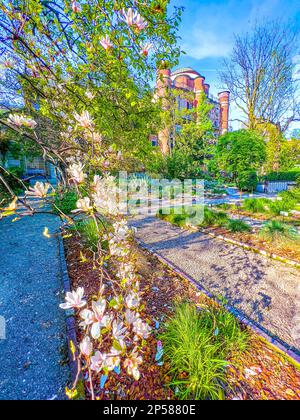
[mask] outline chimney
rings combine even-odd
[[[230,92],[228,91],[223,91],[218,94],[219,98],[220,108],[220,131],[222,135],[228,131],[229,119],[229,102]]]

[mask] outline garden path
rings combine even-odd
[[[300,311],[300,271],[276,261],[268,259],[260,255],[242,248],[211,237],[203,233],[184,230],[154,217],[138,216],[133,219],[131,223],[137,228],[137,237],[145,246],[168,260],[185,273],[191,277],[206,290],[216,296],[224,296],[230,305],[290,346],[300,350],[300,343],[299,328],[297,329]]]
[[[13,223],[10,217],[0,221],[0,316],[4,317],[6,322],[6,339],[2,340],[0,335],[0,400],[9,399],[33,400],[56,399],[64,399],[64,391],[69,375],[69,366],[65,363],[66,355],[66,331],[65,313],[59,307],[59,303],[63,301],[61,271],[58,241],[54,234],[60,224],[58,218],[48,214],[42,214],[32,217],[25,217]],[[51,237],[47,238],[43,235],[44,227],[48,227]]]

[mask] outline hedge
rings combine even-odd
[[[271,172],[268,174],[260,178],[260,181],[296,181],[296,180],[300,175],[300,168],[299,170],[282,172]]]

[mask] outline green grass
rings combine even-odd
[[[56,195],[53,207],[53,211],[57,214],[61,214],[61,212],[64,214],[69,214],[73,211],[72,210],[76,209],[76,204],[78,200],[78,195],[73,191],[65,191],[61,197],[59,194]]]
[[[300,246],[300,236],[296,228],[290,225],[285,224],[278,221],[272,221],[268,222],[260,229],[259,235],[263,240],[271,242],[275,242],[281,244],[286,244]]]
[[[227,227],[230,231],[235,233],[238,232],[247,232],[251,231],[251,226],[245,222],[241,220],[236,220],[232,219],[228,221]]]
[[[194,305],[186,303],[177,306],[173,317],[167,322],[165,331],[161,336],[166,356],[170,365],[170,374],[173,379],[169,386],[176,388],[179,399],[189,399],[202,400],[206,399],[217,400],[224,398],[224,387],[226,383],[226,366],[230,357],[230,364],[234,363],[242,353],[246,351],[248,342],[248,331],[242,331],[236,319],[223,308],[219,309],[213,308],[198,311]]]

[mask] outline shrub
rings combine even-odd
[[[73,211],[72,210],[76,209],[76,205],[78,198],[78,194],[74,191],[65,191],[61,197],[59,194],[56,195],[53,207],[53,211],[57,214],[60,214],[61,212],[65,214],[69,214]]]
[[[17,179],[21,179],[23,172],[22,168],[16,167],[11,167],[6,171],[1,168],[0,169],[0,173],[1,175],[7,183],[13,192],[17,195],[21,194],[24,190],[24,184]],[[0,199],[6,199],[7,197],[11,198],[11,197],[6,188],[0,180]],[[26,186],[29,183],[25,183]]]
[[[272,172],[268,174],[264,177],[262,178],[263,180],[274,181],[296,181],[297,179],[300,175],[300,170],[293,170],[295,171],[277,172]]]
[[[284,244],[287,243],[300,243],[300,236],[296,228],[292,226],[282,223],[278,221],[271,221],[266,223],[261,229],[259,233],[260,237],[265,240],[271,242],[275,242]]]
[[[249,199],[245,199],[242,205],[243,209],[249,212],[254,213],[263,213],[267,211],[268,209],[267,205],[269,205],[271,201],[267,199],[262,198],[258,199],[254,198],[247,198]]]
[[[252,192],[256,190],[258,182],[258,178],[256,172],[254,171],[246,171],[241,173],[240,172],[237,182],[237,186],[240,190],[244,191],[248,191]]]
[[[228,216],[225,212],[214,211],[207,208],[205,208],[204,211],[204,219],[202,223],[200,224],[203,226],[225,226],[228,222],[229,217]]]
[[[226,359],[231,358],[231,363],[247,348],[248,333],[241,330],[237,320],[229,313],[223,309],[210,309],[198,311],[195,306],[186,303],[177,306],[173,317],[167,322],[165,331],[161,337],[164,347],[165,354],[170,364],[170,373],[173,379],[170,385],[177,387],[179,399],[223,399],[223,386],[226,382],[226,375],[225,368],[227,364]]]
[[[277,200],[275,201],[271,201],[269,205],[269,211],[274,215],[280,215],[281,212],[288,212],[294,209],[295,204],[296,206],[296,202],[297,201],[288,199],[290,200],[283,199],[282,201]]]
[[[232,219],[228,221],[227,228],[232,232],[248,232],[251,230],[251,226],[245,222],[241,220],[236,220]]]

